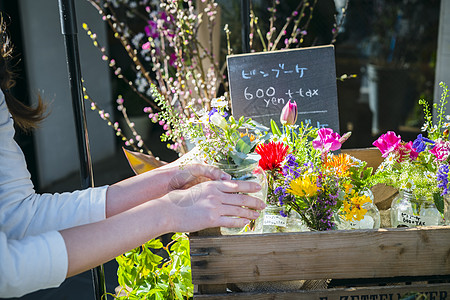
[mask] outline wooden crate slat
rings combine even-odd
[[[413,285],[391,286],[370,287],[356,288],[345,288],[322,290],[299,291],[283,292],[249,293],[236,293],[213,295],[194,295],[194,299],[214,299],[218,300],[233,299],[271,300],[298,300],[296,299],[324,300],[398,300],[406,294],[411,292],[422,293],[429,299],[440,300],[446,300],[450,299],[450,283],[442,284],[427,284]]]
[[[241,282],[253,282],[333,278],[331,279],[442,275],[450,274],[450,227],[435,227],[341,231],[286,233],[213,237],[205,238],[192,236],[191,247],[192,273],[194,284],[219,284]]]
[[[368,162],[367,163],[367,167],[371,167],[375,170],[381,163],[384,159],[381,155],[381,153],[379,149],[374,147],[370,148],[352,149],[342,149],[342,153],[345,153],[350,155],[360,160]]]

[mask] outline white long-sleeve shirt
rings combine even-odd
[[[19,297],[25,294],[41,289],[59,286],[65,279],[68,267],[68,260],[66,246],[61,235],[58,231],[64,229],[105,219],[105,203],[107,186],[69,193],[55,194],[36,194],[27,169],[23,153],[13,138],[14,134],[13,121],[7,107],[3,92],[0,91],[0,298],[11,297]]]

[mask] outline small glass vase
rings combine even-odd
[[[259,167],[257,158],[254,163],[246,164],[242,164],[240,165],[228,163],[213,163],[213,165],[219,168],[225,172],[232,176],[232,180],[236,180],[251,181],[256,182],[262,186],[261,190],[255,193],[249,193],[248,195],[258,198],[265,202],[267,195],[267,182],[265,174],[261,167]],[[222,235],[232,235],[248,233],[262,233],[262,227],[255,225],[260,224],[259,220],[262,219],[262,211],[257,220],[253,221],[248,225],[244,227],[238,228],[231,228],[221,227],[221,231]]]
[[[434,226],[441,225],[445,225],[444,220],[438,210],[433,200],[424,197],[418,198],[414,196],[411,192],[400,190],[398,195],[393,200],[390,211],[391,219],[391,226],[395,228],[400,227]]]
[[[380,228],[381,220],[380,212],[377,207],[374,203],[374,195],[370,189],[365,189],[362,193],[370,198],[371,201],[363,204],[362,208],[368,210],[365,214],[363,219],[357,220],[347,221],[343,216],[339,215],[336,224],[338,230],[363,229],[376,229]]]

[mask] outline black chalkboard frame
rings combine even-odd
[[[270,118],[280,125],[279,117],[282,109],[289,99],[296,102],[299,113],[297,123],[303,122],[319,128],[325,127],[332,128],[335,132],[339,132],[339,119],[334,49],[333,45],[322,46],[244,54],[230,55],[227,58],[232,114],[236,119],[242,116],[249,117],[270,128]]]

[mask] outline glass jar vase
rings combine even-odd
[[[361,193],[369,197],[371,202],[367,202],[362,205],[363,210],[364,209],[368,211],[365,214],[363,219],[359,220],[354,220],[348,221],[342,216],[338,214],[338,219],[336,223],[337,230],[361,229],[376,229],[380,228],[381,218],[380,213],[377,207],[374,203],[374,195],[370,189],[364,189]]]
[[[256,182],[262,186],[261,190],[255,193],[249,193],[248,195],[258,198],[265,202],[267,195],[267,182],[265,174],[261,167],[260,168],[258,164],[258,160],[253,160],[253,163],[244,163],[240,165],[235,164],[231,163],[223,163],[217,162],[212,164],[230,175],[232,176],[232,180],[236,180],[249,181]],[[244,227],[238,228],[231,228],[221,227],[221,233],[224,235],[232,235],[248,233],[262,233],[262,226],[259,221],[262,217],[263,213],[261,213],[257,220],[253,221],[248,225]]]
[[[429,226],[444,225],[444,220],[438,210],[433,200],[424,197],[418,198],[410,192],[402,190],[400,190],[398,195],[393,200],[390,211],[392,227],[406,227]]]

